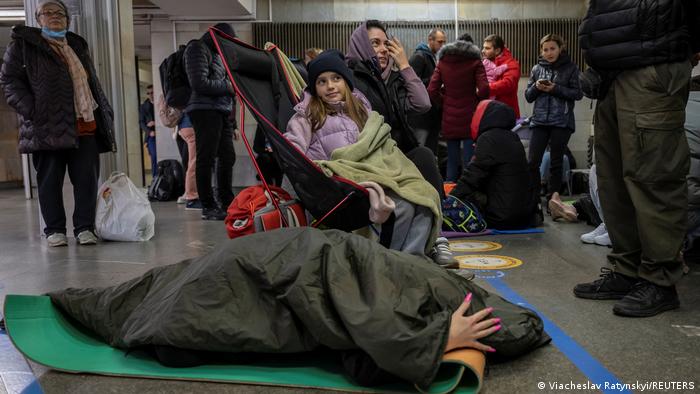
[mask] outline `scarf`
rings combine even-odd
[[[366,22],[364,22],[354,30],[351,36],[346,55],[346,60],[349,61],[354,60],[363,62],[368,64],[377,74],[382,76],[382,80],[386,83],[394,67],[394,59],[389,55],[387,67],[383,70],[381,69],[375,52],[369,40],[367,32]]]
[[[72,80],[74,92],[74,105],[76,114],[78,118],[82,118],[86,122],[92,122],[95,120],[94,115],[94,111],[98,106],[89,87],[88,76],[79,58],[69,45],[65,39],[54,39],[44,34],[42,34],[51,47],[62,57],[68,67],[70,75]]]

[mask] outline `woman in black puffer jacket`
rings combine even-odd
[[[12,40],[5,53],[0,78],[0,82],[8,102],[20,115],[19,152],[33,154],[32,159],[37,172],[38,191],[41,211],[46,226],[43,230],[50,246],[67,246],[65,213],[63,202],[63,184],[66,168],[73,185],[75,208],[73,215],[74,234],[81,245],[95,244],[97,239],[94,232],[97,186],[99,171],[99,153],[116,150],[113,132],[113,111],[99,83],[85,39],[67,30],[69,22],[67,7],[60,1],[41,1],[37,9],[36,17],[41,28],[19,26],[13,27]]]
[[[575,131],[574,102],[584,97],[579,82],[579,69],[571,60],[565,50],[565,44],[562,38],[555,34],[548,34],[541,39],[540,43],[541,55],[539,63],[533,67],[525,93],[526,100],[530,103],[535,102],[533,114],[531,118],[532,132],[529,149],[529,168],[533,182],[536,202],[539,195],[540,175],[539,169],[545,150],[549,144],[551,161],[550,178],[547,194],[547,202],[551,199],[552,193],[558,193],[561,187],[562,178],[563,156],[571,134]]]

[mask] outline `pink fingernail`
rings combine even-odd
[[[466,297],[465,298],[464,302],[467,303],[465,302],[470,302],[472,298],[472,293],[468,293]]]
[[[495,330],[493,331],[497,331],[501,329],[502,327],[500,324],[496,326],[495,325]]]
[[[490,312],[491,312],[495,309],[493,307],[489,307],[488,310]]]
[[[495,318],[494,321],[495,323],[499,323],[501,322],[501,318]]]
[[[488,351],[492,353],[496,352],[496,349],[492,348],[491,347]]]

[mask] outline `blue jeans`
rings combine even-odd
[[[156,138],[154,137],[148,137],[146,142],[147,144],[148,153],[150,158],[151,164],[152,176],[154,177],[156,176],[157,168],[156,145]]]
[[[447,140],[448,155],[446,180],[449,182],[456,182],[460,176],[459,168],[460,164],[464,170],[470,161],[474,152],[473,143],[473,139],[465,139],[463,140]]]

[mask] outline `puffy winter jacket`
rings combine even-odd
[[[514,110],[516,118],[520,117],[518,98],[518,85],[521,75],[519,62],[513,56],[508,48],[504,46],[502,54],[496,57],[495,62],[497,66],[507,65],[507,69],[498,80],[494,81],[489,84],[491,96],[495,96],[495,99],[508,105]]]
[[[529,226],[532,209],[530,180],[525,152],[517,134],[511,131],[515,124],[515,116],[512,108],[498,101],[492,100],[484,100],[479,103],[471,123],[472,138],[477,142],[473,159],[464,171],[456,186],[450,194],[463,200],[469,200],[478,204],[490,228],[503,229],[525,228]]]
[[[418,146],[413,130],[408,121],[409,113],[418,114],[427,112],[431,107],[426,95],[427,105],[418,107],[412,105],[409,98],[409,92],[406,86],[409,83],[420,84],[424,88],[412,69],[408,68],[401,71],[392,71],[388,81],[384,84],[381,75],[376,75],[372,68],[368,67],[365,62],[352,60],[348,62],[348,66],[353,72],[355,88],[361,91],[367,98],[373,110],[384,116],[384,121],[391,126],[391,136],[397,143],[401,151],[405,153]],[[416,80],[406,81],[407,75]]]
[[[4,91],[8,104],[16,110],[20,117],[19,148],[20,153],[30,153],[43,150],[56,150],[76,148],[79,143],[74,105],[73,84],[67,65],[42,37],[40,29],[31,27],[15,26],[12,31],[12,41],[6,50],[0,76],[0,84]],[[96,137],[99,152],[116,151],[116,146],[113,134],[113,111],[101,87],[88,50],[87,42],[78,35],[68,32],[65,38],[80,60],[87,74],[91,92],[99,107],[94,111],[97,124]]]
[[[531,123],[536,126],[551,126],[567,128],[575,132],[575,124],[574,109],[575,101],[580,100],[583,96],[579,80],[579,70],[566,53],[561,53],[556,62],[550,63],[541,57],[538,64],[533,67],[525,93],[526,100],[530,103],[535,102]],[[536,89],[536,82],[542,79],[551,81],[556,85],[550,94]]]
[[[442,107],[442,136],[447,139],[464,139],[471,138],[469,129],[473,113],[479,100],[489,98],[489,85],[481,58],[480,49],[472,43],[463,41],[458,41],[446,45],[439,51],[438,56],[439,61],[427,90],[433,103]]]
[[[620,70],[633,69],[654,64],[675,62],[688,60],[691,54],[700,52],[700,0],[591,0],[587,13],[579,28],[579,38],[581,47],[584,51],[587,65],[599,70]]]
[[[360,129],[345,112],[343,103],[334,106],[338,114],[327,117],[322,127],[313,133],[306,112],[312,96],[305,90],[302,101],[294,107],[295,113],[287,124],[285,137],[304,153],[310,160],[330,160],[331,154],[334,150],[357,142]],[[369,102],[359,90],[355,89],[352,94],[361,101],[368,113],[371,109]]]
[[[219,55],[211,49],[212,42],[208,32],[201,39],[189,43],[184,53],[185,68],[192,93],[185,112],[190,112],[194,110],[213,110],[230,114],[233,110],[233,92],[222,61]]]

